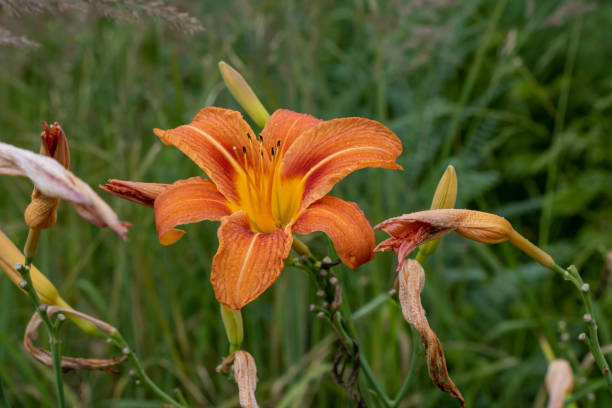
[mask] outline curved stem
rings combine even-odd
[[[125,355],[127,355],[129,359],[132,363],[139,378],[147,388],[153,392],[159,398],[169,405],[175,408],[185,408],[186,406],[178,402],[166,393],[154,383],[144,370],[140,361],[136,355],[128,345],[122,335],[118,331],[115,334],[109,337],[117,347],[119,347]]]
[[[587,313],[583,316],[587,326],[588,333],[585,341],[591,352],[597,365],[599,368],[606,382],[609,391],[612,393],[612,374],[607,361],[601,349],[597,332],[597,325],[593,310],[593,305],[589,285],[584,283],[580,275],[575,267],[571,266],[565,269],[555,264],[550,268],[554,271],[562,275],[567,280],[571,281],[580,293]]]
[[[62,408],[66,407],[63,385],[63,379],[61,365],[61,343],[59,339],[58,334],[60,324],[60,320],[56,319],[53,323],[45,311],[41,308],[42,304],[33,284],[30,274],[33,253],[30,253],[30,256],[26,257],[25,264],[19,264],[15,266],[26,282],[23,288],[31,299],[35,309],[41,318],[48,332],[53,364],[53,369],[55,380],[55,387],[58,407]]]

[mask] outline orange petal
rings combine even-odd
[[[300,234],[308,234],[315,231],[324,231],[331,239],[338,255],[344,264],[353,269],[371,260],[374,256],[375,236],[370,224],[359,207],[354,202],[348,202],[332,196],[327,195],[309,206],[298,219],[293,227],[293,231]]]
[[[171,144],[177,147],[203,169],[225,197],[232,202],[238,202],[239,198],[236,189],[236,180],[243,171],[243,159],[242,146],[249,146],[249,140],[246,134],[253,136],[253,132],[240,113],[236,111],[213,107],[208,107],[203,109],[196,115],[191,123],[166,131],[154,128],[154,133],[166,144]]]
[[[284,109],[279,109],[274,112],[267,121],[262,132],[264,139],[264,144],[266,148],[266,152],[271,152],[272,147],[277,153],[279,150],[277,145],[280,140],[280,153],[286,152],[296,139],[303,133],[322,121],[310,115],[299,113]]]
[[[100,185],[99,188],[104,191],[124,199],[148,206],[153,208],[153,204],[156,198],[170,186],[169,184],[153,183],[127,181],[114,179],[110,179],[105,186]]]
[[[284,265],[283,261],[288,256],[293,240],[288,227],[269,233],[258,233],[251,231],[248,216],[241,210],[224,219],[218,231],[219,248],[213,260],[211,279],[215,292],[217,300],[229,309],[235,310],[240,309],[267,289],[278,277]]]
[[[402,167],[394,162],[402,151],[401,142],[393,132],[379,122],[367,119],[354,117],[330,120],[314,126],[297,138],[287,151],[281,165],[281,176],[286,180],[301,179],[304,184],[304,192],[301,209],[305,208],[329,192],[334,184],[353,171],[367,167],[377,167],[397,169]]]
[[[170,245],[174,243],[184,235],[184,231],[174,229],[174,226],[206,220],[211,220],[215,221],[232,214],[227,205],[227,201],[223,195],[217,191],[216,187],[210,180],[206,180],[199,177],[194,177],[189,179],[179,181],[173,184],[157,197],[154,203],[155,218],[160,244],[165,245]]]

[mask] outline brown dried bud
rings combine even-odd
[[[403,315],[406,321],[418,331],[424,345],[429,375],[435,385],[445,392],[458,399],[462,407],[465,406],[463,397],[461,393],[449,376],[444,354],[440,341],[429,325],[423,308],[421,304],[420,294],[423,289],[425,281],[425,274],[423,269],[418,261],[411,259],[406,259],[401,265],[399,273],[399,297]]]
[[[26,209],[24,215],[26,223],[30,228],[40,230],[52,227],[57,222],[57,208],[59,203],[59,199],[46,196],[40,192],[40,190],[35,186],[32,195],[31,202]],[[44,130],[41,134],[41,141],[40,154],[54,159],[66,169],[69,169],[70,159],[70,154],[67,140],[64,132],[60,125],[56,122],[50,127],[43,121]]]
[[[105,186],[99,185],[100,189],[121,198],[151,207],[153,207],[156,198],[169,187],[169,184],[137,182],[119,180],[111,178]]]

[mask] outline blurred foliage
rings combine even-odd
[[[73,171],[94,186],[110,178],[168,182],[202,173],[176,149],[163,147],[150,130],[185,124],[204,105],[238,108],[221,82],[216,63],[224,59],[243,73],[270,111],[283,107],[325,118],[359,115],[379,120],[391,127],[403,141],[402,171],[363,169],[335,186],[334,194],[358,203],[373,224],[392,216],[428,208],[437,181],[447,164],[455,165],[459,181],[458,206],[494,212],[507,217],[526,237],[546,247],[561,265],[576,264],[594,289],[602,289],[597,318],[603,345],[612,343],[611,322],[606,313],[612,306],[604,255],[612,249],[612,78],[610,72],[612,4],[606,1],[362,0],[344,1],[212,1],[171,3],[199,19],[205,30],[189,36],[147,16],[136,22],[115,21],[92,12],[70,11],[13,15],[0,10],[0,26],[41,45],[33,49],[6,46],[0,47],[0,140],[38,151],[41,120],[61,122],[71,143]],[[106,196],[121,217],[133,223],[127,244],[108,231],[85,224],[65,203],[60,206],[58,225],[44,234],[35,264],[55,282],[72,305],[117,325],[140,355],[152,377],[167,391],[179,387],[194,406],[237,406],[235,384],[213,370],[228,348],[209,277],[211,260],[217,248],[215,223],[189,225],[187,235],[172,248],[158,245],[152,210]],[[544,405],[546,361],[537,339],[545,335],[557,356],[571,360],[578,377],[575,388],[579,392],[600,378],[596,368],[579,369],[587,348],[575,338],[583,329],[581,304],[570,286],[508,245],[484,246],[449,235],[429,261],[424,303],[430,322],[445,347],[450,373],[471,407]],[[260,405],[332,407],[350,405],[346,393],[331,381],[329,370],[335,348],[328,327],[307,310],[317,299],[306,275],[288,267],[271,289],[244,309],[246,346],[258,363]],[[0,382],[11,404],[21,407],[54,407],[51,371],[33,362],[20,343],[32,306],[6,278],[0,276]],[[389,301],[356,322],[361,346],[391,396],[409,371],[409,330],[395,302]],[[148,407],[151,396],[130,380],[127,365],[118,373],[67,373],[72,407]],[[390,254],[381,254],[358,270],[339,269],[346,302],[355,310],[394,285],[394,260]],[[31,186],[26,179],[3,178],[0,182],[0,227],[20,246],[27,236],[21,213],[29,201]],[[420,344],[408,395],[402,406],[456,406],[456,402],[436,389],[428,378]],[[103,356],[111,352],[107,345],[70,328],[64,332],[67,355]],[[612,400],[606,390],[599,387],[591,400],[582,395],[579,406],[607,406]],[[304,238],[318,255],[334,250],[322,233]],[[565,320],[569,337],[561,341],[558,322]],[[375,398],[364,389],[373,407]]]

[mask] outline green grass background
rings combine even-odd
[[[459,181],[458,207],[490,211],[507,217],[520,232],[549,251],[561,265],[576,264],[598,295],[597,318],[602,344],[610,345],[612,300],[605,267],[605,254],[612,249],[612,146],[611,3],[589,1],[596,8],[585,14],[571,13],[557,26],[554,18],[565,1],[275,1],[225,0],[176,4],[199,19],[206,30],[189,37],[145,16],[140,22],[119,22],[90,13],[40,14],[10,17],[0,12],[0,23],[42,44],[34,50],[0,47],[0,140],[37,151],[42,120],[60,122],[69,136],[73,172],[94,186],[110,178],[170,182],[203,173],[176,149],[163,146],[150,130],[187,123],[206,104],[238,109],[219,77],[217,62],[224,59],[242,72],[270,111],[282,107],[328,119],[355,115],[378,119],[393,129],[403,141],[402,171],[366,169],[349,176],[334,188],[334,195],[357,202],[373,224],[396,215],[428,208],[438,178],[449,163],[456,167]],[[228,347],[209,277],[211,260],[217,248],[216,222],[187,226],[188,233],[176,246],[163,247],[157,243],[152,210],[104,195],[123,220],[133,222],[128,243],[85,222],[65,203],[60,206],[58,225],[44,234],[35,264],[51,278],[71,305],[116,325],[137,352],[154,380],[169,392],[178,387],[194,406],[237,406],[236,385],[214,371]],[[589,398],[588,392],[600,377],[595,367],[578,371],[587,349],[576,337],[583,330],[581,302],[571,286],[507,244],[487,246],[449,235],[429,261],[423,301],[431,324],[445,348],[450,373],[471,407],[545,406],[546,394],[543,385],[547,364],[537,338],[547,335],[557,356],[573,361],[580,407],[612,404],[609,392],[599,386]],[[307,310],[316,300],[314,285],[302,271],[288,267],[271,289],[244,309],[246,347],[257,360],[259,380],[257,395],[262,407],[350,407],[346,392],[332,382],[329,372],[336,347],[327,326]],[[439,391],[429,381],[420,342],[410,356],[410,330],[396,304],[390,300],[356,322],[360,345],[388,393],[394,395],[408,372],[410,358],[418,358],[403,407],[457,406],[456,401]],[[34,362],[21,345],[24,328],[32,313],[31,303],[4,277],[0,276],[0,382],[8,400],[14,407],[54,407],[52,372]],[[71,407],[154,407],[153,396],[130,379],[126,363],[118,374],[81,372],[65,375]],[[345,301],[354,310],[393,287],[395,263],[391,254],[383,254],[355,271],[339,268]],[[33,186],[25,179],[0,179],[0,228],[22,247],[27,233],[22,216]],[[117,352],[71,327],[64,330],[65,354],[103,357]],[[317,255],[334,251],[324,234],[305,237]],[[557,323],[566,321],[569,340],[562,341]],[[372,395],[361,386],[371,406],[378,406]]]

